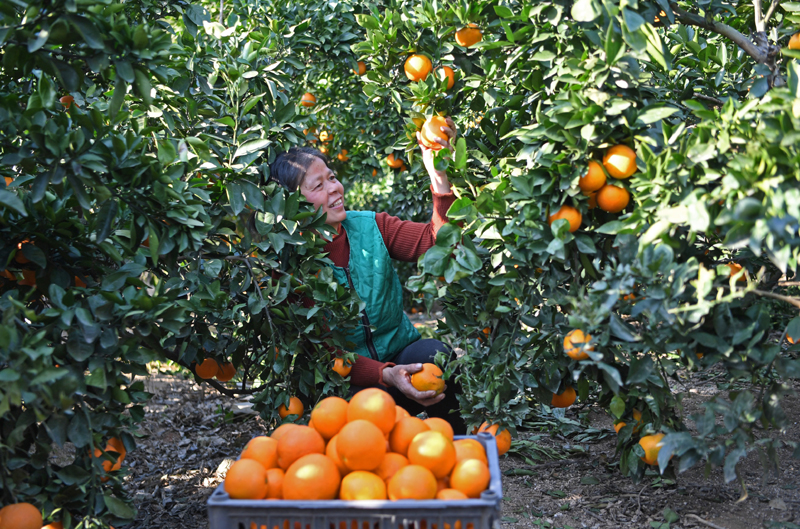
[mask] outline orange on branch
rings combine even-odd
[[[411,383],[418,391],[427,391],[434,390],[437,396],[444,391],[445,383],[442,379],[443,372],[439,367],[431,363],[424,363],[422,370],[411,375]]]
[[[387,156],[386,160],[389,167],[395,169],[400,168],[403,164],[404,163],[401,159],[397,158],[396,159],[393,153]]]
[[[617,434],[621,431],[620,430],[626,426],[626,423],[621,421],[619,422],[614,424],[614,429]]]
[[[201,364],[195,366],[195,373],[199,378],[204,379],[208,379],[212,378],[218,374],[219,368],[219,364],[212,358],[205,358]]]
[[[216,375],[216,379],[221,382],[226,382],[230,380],[234,377],[236,373],[236,369],[231,362],[225,362],[219,366],[219,369]]]
[[[443,67],[435,69],[434,72],[438,79],[442,80],[446,78],[447,80],[447,90],[451,89],[454,85],[455,77],[453,69],[447,66],[443,66]]]
[[[788,48],[792,50],[800,50],[800,33],[796,33],[791,36],[791,37],[788,44]]]
[[[60,98],[60,103],[68,110],[70,107],[74,102],[74,97],[71,95],[65,95]],[[77,109],[77,104],[75,104],[75,105]]]
[[[578,230],[582,221],[582,214],[575,208],[565,204],[560,207],[558,211],[548,217],[548,224],[551,225],[555,220],[562,219],[566,219],[569,224],[569,231],[574,232]]]
[[[591,159],[588,163],[587,173],[580,177],[579,186],[584,195],[588,195],[593,192],[598,190],[606,184],[606,176],[599,162],[592,160]]]
[[[26,502],[21,502],[7,505],[0,510],[0,527],[3,529],[41,529],[43,524],[43,519],[41,513],[38,508],[31,504]]]
[[[366,71],[366,64],[362,61],[358,61],[357,64],[357,69],[353,69],[353,73],[359,76],[365,75]]]
[[[405,74],[411,82],[423,81],[426,79],[432,68],[431,60],[427,56],[420,54],[411,54],[405,62],[404,67]]]
[[[588,343],[593,339],[590,334],[584,334],[582,330],[578,329],[574,329],[567,334],[563,341],[564,352],[571,358],[575,360],[582,360],[590,358],[586,351],[594,351],[594,347]]]
[[[297,415],[298,419],[302,417],[304,411],[304,407],[302,403],[299,398],[295,397],[290,397],[290,403],[288,409],[282,403],[278,408],[278,413],[282,420],[291,415]]]
[[[553,394],[551,401],[551,406],[557,408],[565,408],[570,406],[576,401],[577,395],[573,387],[567,387],[559,394]]]
[[[480,427],[478,431],[479,433],[485,431],[495,436],[499,456],[501,456],[508,452],[510,448],[512,440],[511,434],[509,430],[505,429],[498,434],[499,427],[500,425],[496,424],[490,425],[485,421]]]
[[[301,105],[307,107],[313,107],[316,103],[316,98],[312,93],[308,92],[304,94],[303,95],[301,99]]]
[[[638,444],[645,450],[645,456],[640,458],[643,461],[647,464],[653,466],[658,465],[658,456],[661,446],[661,441],[666,434],[661,433],[645,436],[640,439]]]
[[[342,162],[347,162],[349,159],[348,155],[347,157],[348,152],[346,149],[342,149],[340,153],[338,154],[337,155],[337,159]]]
[[[606,152],[603,158],[603,164],[610,176],[617,179],[624,179],[628,178],[635,173],[637,169],[636,160],[636,155],[635,151],[626,145],[616,145],[609,148]]]
[[[607,184],[596,193],[596,202],[600,209],[610,213],[618,213],[626,208],[630,200],[630,195],[627,190],[619,186]]]
[[[455,35],[455,39],[458,44],[463,47],[470,47],[482,40],[482,33],[476,24],[470,23],[468,26],[457,31]]]

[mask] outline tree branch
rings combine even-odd
[[[765,31],[765,24],[763,20],[763,13],[762,4],[761,0],[753,0],[754,7],[755,21],[756,31],[761,32]]]
[[[794,307],[800,308],[800,299],[792,297],[786,296],[763,290],[756,289],[752,291],[752,292],[760,296],[767,297],[783,301],[790,304],[796,306]]]
[[[780,0],[772,0],[772,1],[768,9],[768,10],[763,19],[763,24],[765,28],[773,14],[775,10],[780,3]]]

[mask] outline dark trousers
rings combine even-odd
[[[435,405],[426,407],[407,397],[395,387],[387,388],[381,387],[393,397],[397,405],[401,406],[413,416],[425,411],[429,417],[438,417],[447,421],[453,428],[455,435],[466,435],[466,424],[460,413],[460,407],[456,396],[461,393],[462,389],[460,385],[449,379],[444,399]],[[432,363],[437,352],[443,351],[451,354],[452,359],[456,357],[447,345],[438,340],[432,339],[420,339],[404,348],[391,362],[400,365],[422,363]],[[365,388],[352,386],[350,391],[354,393]]]

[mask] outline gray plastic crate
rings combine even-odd
[[[271,500],[234,500],[229,498],[222,485],[218,486],[207,502],[210,529],[488,529],[499,526],[500,510],[502,495],[501,477],[495,439],[491,434],[483,432],[475,436],[455,436],[456,439],[472,438],[478,440],[486,450],[491,477],[489,487],[479,499],[451,501],[434,500],[364,501],[323,500],[319,501]]]

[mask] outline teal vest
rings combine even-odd
[[[334,277],[339,284],[353,289],[366,306],[362,314],[361,324],[348,334],[348,340],[356,344],[355,353],[384,362],[389,361],[407,346],[421,337],[403,311],[401,284],[392,264],[390,256],[377,225],[374,212],[348,211],[342,226],[346,232],[350,246],[349,264],[347,268],[334,266]]]

